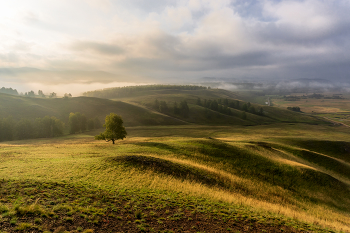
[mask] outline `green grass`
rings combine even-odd
[[[210,232],[225,231],[229,228],[233,231],[261,229],[267,232],[282,228],[287,232],[297,230],[328,232],[327,228],[350,231],[350,194],[347,168],[337,170],[339,160],[346,157],[345,153],[337,156],[337,148],[348,144],[348,130],[344,127],[336,127],[324,125],[296,124],[277,124],[250,127],[238,126],[200,126],[196,125],[141,127],[127,127],[128,138],[113,145],[92,139],[97,131],[88,134],[74,135],[51,139],[15,141],[0,144],[0,229],[11,232],[17,228],[44,231],[75,231],[79,225],[83,228],[78,231],[92,229],[96,231],[119,230],[135,232],[140,231],[169,231],[176,229],[203,231]],[[333,146],[320,148],[321,143],[326,143]]]
[[[15,120],[19,120],[24,117],[33,120],[39,117],[50,116],[54,116],[62,120],[63,122],[68,123],[68,117],[70,112],[80,112],[86,115],[88,119],[98,117],[102,123],[107,115],[112,112],[116,113],[122,117],[126,126],[173,125],[199,124],[204,125],[251,125],[270,124],[280,122],[301,122],[311,124],[325,124],[325,122],[314,117],[281,109],[256,104],[252,104],[257,110],[263,107],[265,116],[261,116],[254,114],[246,113],[247,119],[242,119],[242,110],[231,109],[233,115],[231,116],[207,109],[203,107],[196,105],[197,98],[206,99],[222,99],[227,98],[231,100],[237,100],[241,97],[232,92],[220,89],[192,90],[186,90],[168,89],[166,90],[156,90],[135,92],[132,96],[126,95],[113,100],[101,99],[94,97],[56,98],[52,99],[48,98],[31,98],[18,96],[14,96],[0,93],[0,118],[12,116]],[[188,117],[174,114],[172,109],[175,101],[179,104],[183,100],[187,101],[190,108],[190,112]],[[153,104],[156,99],[166,101],[170,111],[163,113],[158,112],[158,109],[153,109]]]
[[[80,112],[84,114],[89,118],[93,118],[98,117],[102,123],[104,122],[105,116],[112,112],[120,114],[123,118],[124,124],[128,126],[143,125],[172,125],[187,124],[185,123],[167,116],[158,114],[143,108],[119,101],[115,101],[88,97],[79,97],[66,99],[60,98],[53,99],[31,98],[1,94],[0,92],[0,118],[12,116],[16,120],[23,118],[23,117],[34,120],[35,118],[47,116],[54,116],[67,123],[68,121],[69,113],[74,112]]]

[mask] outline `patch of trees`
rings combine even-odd
[[[196,104],[211,110],[219,112],[223,114],[232,116],[233,114],[231,108],[234,109],[240,110],[244,112],[241,117],[244,119],[247,117],[245,112],[249,112],[249,113],[258,115],[262,116],[264,115],[264,111],[262,107],[261,106],[258,110],[253,106],[252,106],[250,102],[246,102],[235,100],[224,99],[210,100],[204,99],[204,101],[203,101],[199,98],[198,97]]]
[[[178,90],[197,90],[206,89],[208,88],[203,86],[185,85],[141,85],[139,86],[132,86],[122,87],[108,88],[101,90],[91,91],[83,93],[83,95],[88,97],[109,98],[113,98],[130,96],[134,96],[138,94],[138,92],[146,91],[159,90],[171,90],[169,89]]]
[[[16,89],[2,87],[0,90],[0,93],[2,93],[14,95],[18,95],[18,93]]]
[[[33,121],[25,118],[18,121],[17,122],[10,117],[0,119],[0,141],[5,141],[26,139],[41,138],[48,138],[55,137],[63,135],[64,129],[64,123],[60,120],[54,117],[46,116],[43,118],[38,118]]]
[[[84,132],[87,130],[91,130],[101,128],[101,123],[97,117],[93,119],[87,119],[86,115],[79,112],[75,112],[77,113],[70,113],[69,116],[69,122],[68,120],[69,126],[69,133],[72,134]]]
[[[284,96],[284,100],[287,101],[299,101],[301,98],[302,97],[296,96]]]
[[[297,112],[301,112],[301,111],[300,107],[287,107],[287,109],[293,111]]]
[[[186,100],[182,100],[182,101],[178,103],[175,101],[173,104],[172,108],[170,107],[168,107],[167,103],[164,101],[159,101],[156,99],[152,107],[157,111],[168,114],[172,114],[184,117],[184,118],[188,118],[189,116],[190,110],[188,104]]]

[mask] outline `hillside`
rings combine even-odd
[[[323,124],[326,123],[316,118],[287,110],[266,106],[249,103],[239,100],[239,96],[232,92],[218,89],[176,89],[179,86],[170,86],[175,89],[156,89],[135,91],[130,94],[125,94],[118,98],[110,99],[105,99],[94,97],[52,98],[34,98],[0,94],[0,119],[11,116],[16,120],[23,118],[34,119],[38,117],[50,116],[54,116],[67,123],[70,112],[80,112],[84,114],[89,118],[93,118],[98,117],[102,123],[105,116],[111,112],[121,115],[126,126],[157,125],[201,124],[204,125],[251,125],[268,124],[282,122],[299,122],[313,124]],[[225,99],[229,102],[234,103],[239,102],[240,107],[224,106],[221,102],[216,109],[204,106],[205,101],[224,101]],[[182,101],[186,101],[189,111],[185,117],[182,113],[174,114],[174,107],[175,101],[179,106]],[[154,106],[155,101],[161,101],[165,103],[167,108],[161,111],[158,107]],[[243,111],[242,107],[248,104],[252,108],[256,109],[254,114],[248,110]],[[198,98],[202,101],[203,105],[197,105]],[[223,111],[224,109],[229,110],[229,114]],[[259,109],[262,109],[262,114],[258,114]]]
[[[250,127],[238,126],[208,126],[188,125],[127,127],[128,137],[114,144],[93,140],[98,131],[52,139],[14,141],[0,144],[0,230],[9,232],[162,232],[350,232],[350,179],[348,157],[349,131],[341,126],[294,124],[275,124]]]
[[[83,94],[86,96],[104,98],[126,102],[151,109],[159,112],[159,108],[153,105],[156,100],[166,102],[168,109],[164,111],[165,114],[191,123],[200,124],[216,124],[223,125],[227,124],[242,125],[247,125],[268,124],[280,122],[298,122],[316,124],[326,123],[317,118],[300,113],[268,106],[250,103],[251,107],[255,108],[256,113],[252,114],[249,110],[245,111],[241,107],[248,102],[242,101],[239,95],[233,92],[221,89],[208,89],[204,87],[196,86],[153,85],[148,86],[141,86],[118,88],[113,88],[88,92]],[[226,99],[232,102],[239,101],[240,107],[229,107],[232,113],[231,115],[221,113],[223,112],[197,105],[198,98],[202,101],[206,100],[217,101]],[[183,100],[187,101],[188,105],[191,110],[188,117],[184,117],[180,114],[176,115],[173,110],[175,102],[178,104]],[[256,114],[261,107],[263,110],[263,115]],[[243,112],[246,113],[246,118],[242,117]]]
[[[54,116],[66,122],[68,121],[69,112],[80,112],[84,114],[89,118],[98,117],[103,122],[106,115],[112,112],[120,114],[123,118],[126,126],[145,125],[164,125],[187,124],[179,120],[157,113],[151,111],[125,102],[95,98],[79,97],[63,99],[65,98],[52,98],[54,99],[46,98],[32,98],[16,96],[4,94],[0,94],[0,118],[3,118],[11,116],[16,120],[23,118],[34,119],[38,117],[50,116]]]
[[[123,117],[128,135],[126,139],[117,141],[115,145],[93,139],[103,129],[98,129],[56,138],[23,140],[0,143],[0,232],[104,232],[108,231],[137,232],[332,232],[350,232],[350,145],[348,128],[340,125],[329,124],[316,118],[300,113],[246,102],[233,92],[217,89],[160,86],[161,88],[151,87],[139,90],[122,89],[122,95],[109,99],[93,97],[59,98],[54,99],[30,98],[0,94],[0,118],[11,116],[15,119],[54,116],[66,121],[70,112],[81,112],[89,118],[98,117],[102,121],[107,114],[114,112]]]

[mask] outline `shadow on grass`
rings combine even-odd
[[[129,155],[125,156],[119,156],[106,159],[110,162],[116,162],[125,164],[127,166],[132,166],[140,169],[141,170],[150,170],[160,174],[164,174],[183,180],[193,181],[201,183],[206,185],[213,186],[217,186],[226,189],[230,189],[231,181],[228,179],[212,172],[190,166],[185,165],[177,163],[163,159],[147,156],[135,155]]]

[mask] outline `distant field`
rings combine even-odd
[[[246,127],[242,126],[209,126],[201,125],[127,127],[128,137],[114,144],[93,140],[98,131],[52,139],[28,140],[0,143],[0,228],[2,232],[109,232],[177,232],[315,232],[350,231],[350,179],[349,168],[350,144],[348,128],[339,126],[282,123],[278,124]]]
[[[285,109],[288,107],[292,107],[297,106],[301,108],[301,111],[310,114],[320,116],[349,125],[350,125],[350,100],[346,94],[343,99],[316,99],[312,98],[306,99],[301,99],[297,101],[286,101],[282,98],[272,98],[273,106]]]

